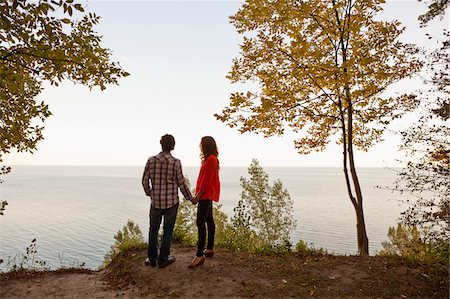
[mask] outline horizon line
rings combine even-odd
[[[11,164],[9,165],[1,163],[4,165],[2,166],[15,167],[19,166],[30,167],[144,167],[145,165],[130,164],[128,165],[122,164],[118,165],[110,164],[107,165],[103,164]],[[342,168],[342,166],[329,165],[327,166],[287,166],[281,165],[275,166],[271,165],[267,166],[259,165],[265,168]],[[400,167],[377,166],[356,166],[356,168],[402,168]],[[247,168],[250,166],[238,165],[225,165],[220,168]],[[200,167],[200,165],[183,165],[182,168],[189,167]]]

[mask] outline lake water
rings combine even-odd
[[[141,227],[145,237],[148,233],[148,212],[150,204],[141,187],[142,167],[52,166],[15,166],[10,174],[4,177],[5,182],[0,185],[0,198],[9,202],[4,216],[0,216],[0,258],[6,261],[18,253],[23,252],[33,239],[37,238],[38,250],[38,258],[46,261],[53,267],[72,264],[76,261],[85,263],[86,267],[95,268],[100,265],[106,252],[114,242],[113,236],[131,218]],[[294,203],[293,215],[297,221],[297,227],[290,240],[295,243],[301,239],[317,247],[323,247],[338,254],[355,254],[357,250],[356,239],[356,225],[354,209],[346,193],[343,175],[341,168],[296,168],[264,168],[270,176],[270,181],[280,179],[288,190]],[[396,176],[394,171],[381,168],[363,168],[358,169],[364,197],[364,208],[371,254],[381,249],[381,242],[387,240],[388,227],[396,225],[404,207],[399,204],[400,195],[376,188],[376,186],[391,186]],[[240,196],[241,188],[239,182],[241,176],[248,177],[246,167],[223,167],[220,172],[221,180],[221,198],[222,210],[230,216]],[[184,172],[191,182],[195,182],[198,172],[197,167],[185,167]]]

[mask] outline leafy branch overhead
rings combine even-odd
[[[259,91],[238,92],[231,94],[230,105],[215,117],[231,126],[238,128],[240,132],[258,132],[268,136],[283,134],[287,126],[303,136],[295,144],[300,153],[308,153],[314,150],[323,150],[330,141],[330,137],[340,132],[342,116],[351,106],[354,116],[354,144],[363,151],[381,140],[381,136],[388,124],[416,105],[415,96],[407,94],[385,98],[382,93],[393,83],[410,76],[420,69],[421,64],[414,55],[418,49],[397,40],[404,29],[398,21],[388,22],[374,20],[374,16],[381,11],[380,1],[284,1],[272,2],[246,1],[242,8],[231,18],[231,22],[243,36],[240,57],[234,59],[228,78],[233,82],[257,81],[261,87]]]
[[[446,10],[449,6],[450,4],[450,0],[419,0],[420,2],[424,2],[427,6],[427,11],[418,18],[422,25],[423,26],[427,25],[429,22],[437,17],[443,18],[444,15]]]
[[[84,13],[84,8],[81,3],[76,3],[72,0],[42,0],[38,2],[21,0],[8,0],[0,2],[0,152],[0,161],[3,154],[7,153],[14,148],[20,151],[31,151],[35,149],[37,142],[43,138],[42,134],[43,126],[35,124],[38,119],[41,123],[52,114],[45,103],[36,99],[43,89],[42,85],[44,81],[56,86],[65,79],[84,85],[90,88],[97,86],[103,91],[108,84],[118,84],[118,79],[129,75],[118,63],[111,61],[111,50],[101,46],[102,36],[93,30],[101,18],[94,13]]]

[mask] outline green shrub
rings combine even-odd
[[[421,238],[421,234],[416,226],[409,226],[398,224],[396,228],[391,226],[388,231],[388,235],[389,241],[383,242],[382,244],[383,248],[380,252],[380,255],[387,255],[400,256],[415,261],[425,260],[446,263],[448,263],[449,257],[449,245],[447,241],[443,240],[428,241],[426,242]]]
[[[174,231],[174,242],[182,245],[189,246],[195,246],[197,238],[196,215],[197,206],[192,204],[190,201],[184,198],[180,201]],[[189,179],[185,176],[186,183],[189,189],[190,185]],[[192,190],[193,195],[196,190]]]
[[[317,249],[312,245],[308,245],[308,243],[302,240],[299,240],[295,247],[295,252],[296,252],[301,255],[305,256],[312,255],[326,255],[328,254],[327,250],[321,247],[318,249]]]
[[[196,244],[197,235],[196,222],[196,205],[193,205],[190,201],[186,200],[181,200],[179,205],[174,232],[174,242],[183,245],[188,246],[192,246]]]
[[[123,227],[122,231],[118,231],[114,237],[115,241],[114,245],[111,246],[111,248],[105,256],[101,268],[103,268],[110,264],[113,259],[121,252],[125,252],[132,249],[146,248],[147,245],[145,241],[142,233],[138,225],[135,224],[132,220],[128,220],[126,225]]]

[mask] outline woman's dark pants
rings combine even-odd
[[[214,245],[215,225],[213,217],[212,200],[201,200],[198,202],[197,213],[197,220],[196,222],[198,230],[198,243],[197,256],[203,256],[203,252],[205,248],[206,238],[206,232],[208,232],[208,240],[207,249],[213,250]]]

